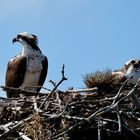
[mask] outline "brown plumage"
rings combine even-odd
[[[5,82],[5,86],[10,87],[20,88],[33,91],[38,92],[40,91],[41,87],[35,88],[35,86],[41,86],[43,85],[47,75],[48,65],[48,60],[46,56],[44,56],[39,48],[37,43],[38,43],[37,37],[34,35],[24,32],[17,35],[17,37],[13,39],[13,42],[19,42],[23,45],[23,49],[21,53],[15,57],[11,59],[8,63],[6,73]],[[8,98],[15,97],[19,97],[19,95],[14,94],[16,93],[7,92],[7,96]]]

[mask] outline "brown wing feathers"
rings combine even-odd
[[[42,60],[42,65],[43,69],[42,69],[39,81],[38,85],[41,86],[43,85],[46,78],[47,73],[48,69],[48,60],[46,56],[45,55],[43,62]],[[39,92],[41,88],[39,88],[38,87],[37,92]]]
[[[22,57],[17,58],[12,61],[9,61],[8,65],[7,66],[6,74],[5,85],[8,87],[14,87],[16,88],[20,87],[23,81],[26,68],[26,57],[20,56]],[[7,96],[8,98],[13,97],[18,97],[18,95],[16,95],[13,93],[11,93],[7,92]]]

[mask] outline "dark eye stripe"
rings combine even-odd
[[[17,34],[17,38],[23,38],[22,35],[19,34],[18,36]]]
[[[133,64],[137,61],[133,60],[129,63]]]
[[[32,39],[26,38],[28,37],[25,37],[21,38],[25,41],[34,49],[41,52],[41,51],[38,46],[36,41]]]

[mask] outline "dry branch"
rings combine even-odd
[[[67,80],[67,79],[64,75],[64,67],[65,67],[63,63],[61,74],[62,72],[62,79],[57,83],[59,84],[56,84],[52,91],[51,91],[42,103],[39,108],[41,109],[45,103],[49,98],[55,91],[58,87],[63,81]]]

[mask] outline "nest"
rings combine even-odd
[[[33,93],[28,91],[24,91],[20,89],[15,89],[6,87],[2,87],[3,89],[8,91],[11,90],[18,94],[23,94],[25,98],[10,98],[12,99],[1,98],[0,103],[0,109],[1,113],[0,118],[0,139],[4,139],[37,140],[89,140],[94,139],[100,140],[117,138],[121,140],[129,140],[132,136],[135,140],[140,138],[140,116],[139,87],[139,82],[135,85],[130,85],[127,80],[122,84],[114,86],[115,91],[100,93],[98,88],[96,87],[75,90],[73,89],[65,91],[61,91],[56,88],[66,79],[63,75],[61,80],[58,84],[54,84],[54,88],[50,92],[46,93]]]

